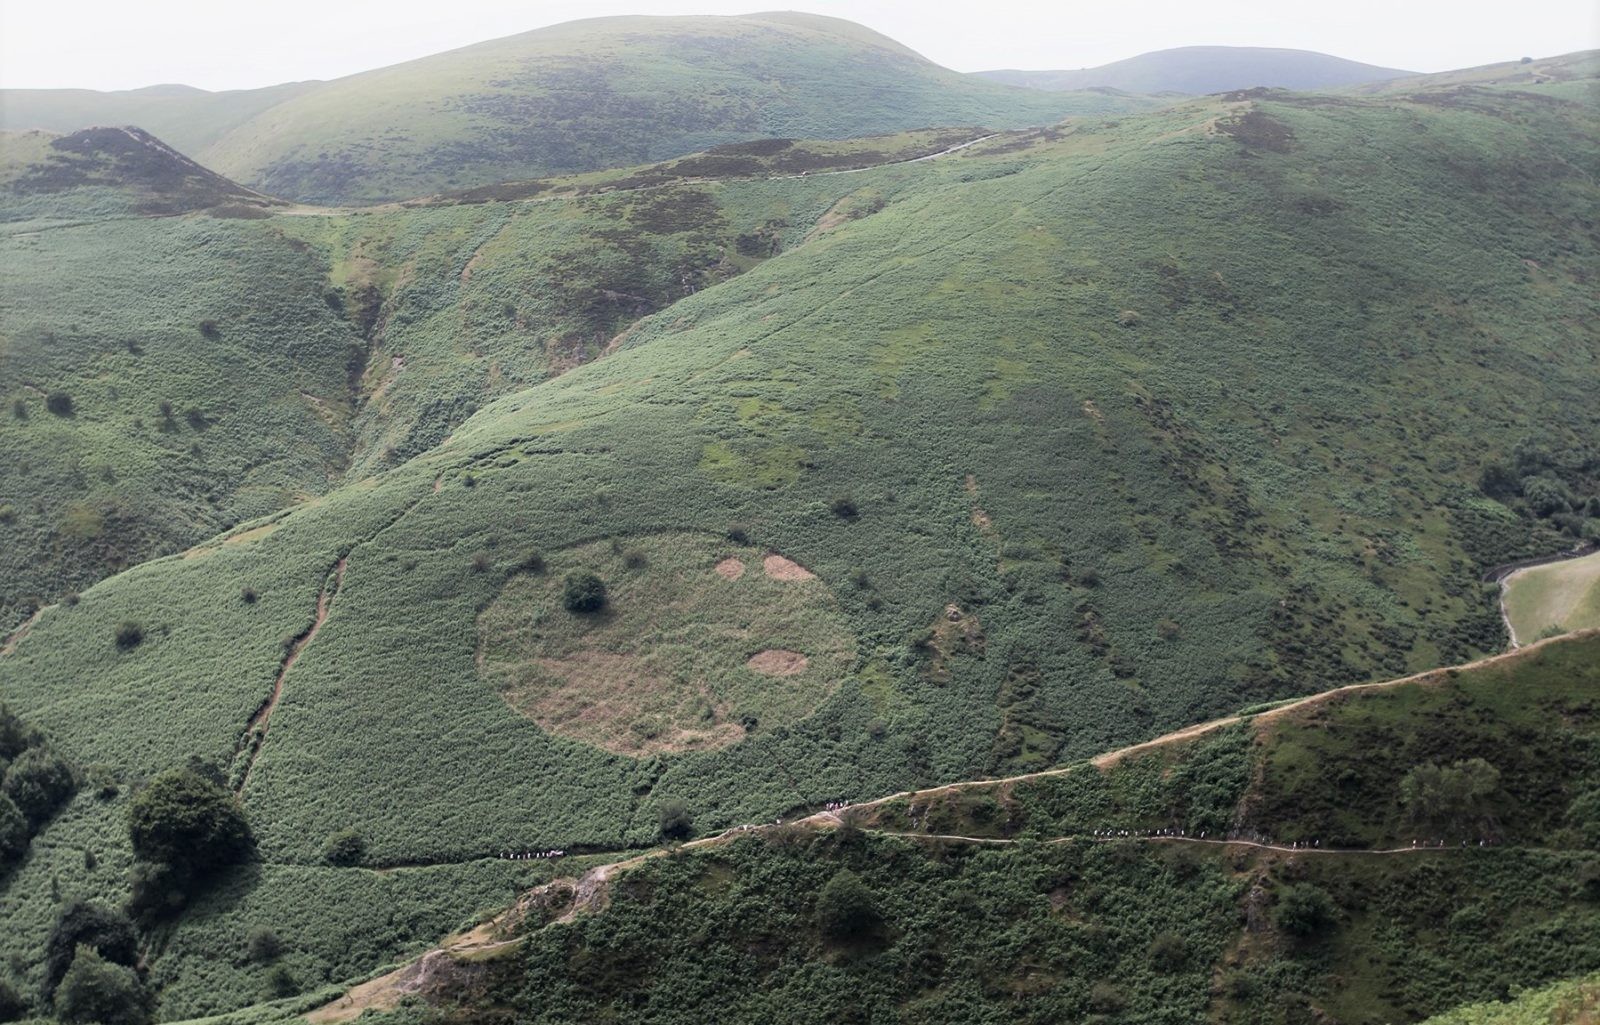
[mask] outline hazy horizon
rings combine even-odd
[[[413,0],[315,5],[308,0],[281,0],[270,22],[194,0],[157,0],[139,6],[80,0],[48,6],[0,0],[0,87],[120,90],[176,83],[211,90],[254,88],[292,81],[335,78],[581,18],[621,15],[737,15],[759,11],[761,4],[706,0],[692,5],[645,0],[608,2],[481,0],[447,9]],[[1320,9],[1293,10],[1258,0],[1220,0],[1203,8],[1173,0],[1137,0],[1113,10],[1073,11],[1060,5],[1000,0],[984,8],[985,31],[976,33],[964,11],[882,0],[813,0],[794,9],[859,22],[956,71],[1072,69],[1095,66],[1153,51],[1183,46],[1250,46],[1313,50],[1369,64],[1429,72],[1600,47],[1600,12],[1587,0],[1542,0],[1520,6],[1513,21],[1502,4],[1432,0],[1402,5],[1363,0]]]

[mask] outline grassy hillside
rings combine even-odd
[[[972,79],[932,64],[884,37],[845,21],[800,14],[765,14],[728,18],[606,18],[564,24],[326,83],[266,110],[206,147],[197,155],[223,173],[277,195],[318,202],[371,202],[497,182],[658,161],[729,142],[767,136],[833,138],[880,134],[931,125],[980,124],[1001,128],[1054,122],[1065,115],[1145,108],[1151,102],[1094,94],[1052,98]]]
[[[977,73],[982,77],[1009,85],[1045,90],[1111,89],[1140,94],[1168,93],[1205,94],[1257,87],[1271,87],[1301,90],[1319,90],[1406,77],[1414,73],[1366,64],[1311,51],[1257,47],[1191,46],[1151,52],[1097,67],[1076,70],[1040,71],[1000,70]]]
[[[0,89],[0,128],[9,131],[37,130],[55,134],[69,134],[88,127],[115,125],[137,125],[188,155],[197,155],[227,132],[274,105],[319,85],[315,82],[298,82],[257,89],[211,92],[181,85],[163,85],[131,90],[110,92],[80,89]]]
[[[47,612],[0,662],[0,689],[66,756],[130,787],[197,754],[237,786],[258,840],[259,868],[225,880],[165,933],[152,965],[171,1018],[252,1001],[270,970],[239,952],[255,924],[293,936],[295,986],[313,988],[427,942],[447,914],[494,906],[516,876],[496,855],[507,848],[608,852],[650,846],[681,809],[702,832],[841,797],[1057,764],[1241,706],[1459,660],[1504,644],[1487,565],[1563,546],[1590,524],[1598,309],[1589,284],[1598,138],[1584,106],[1502,89],[1466,105],[1403,98],[1220,97],[1134,117],[1003,136],[940,159],[835,175],[647,184],[578,193],[236,222],[280,237],[358,310],[370,282],[384,343],[361,386],[370,410],[415,367],[466,382],[516,358],[541,375],[569,321],[602,358],[493,401],[449,411],[342,487],[233,539],[136,567]],[[11,943],[30,979],[59,893],[120,900],[121,875],[81,866],[127,864],[120,800],[84,796],[44,831],[5,888]],[[1558,921],[1572,854],[1531,852],[1462,883],[1495,915],[1513,897]],[[1145,931],[1062,994],[1077,1009],[1097,980],[1150,955]],[[566,575],[601,574],[613,603],[588,613],[566,606]],[[1217,872],[1184,916],[1237,915],[1226,870]],[[364,841],[357,868],[328,866],[323,847],[347,829]],[[563,703],[597,665],[614,692],[584,708]],[[1405,861],[1391,882],[1398,901],[1439,896]],[[1484,492],[1489,462],[1518,469],[1515,492]],[[225,222],[189,217],[124,223],[189,231]],[[341,941],[344,917],[373,933],[371,946]],[[1203,1001],[1207,982],[1191,973],[1181,1000]],[[548,288],[567,279],[596,286],[588,297]],[[795,901],[818,880],[796,868]],[[1531,500],[1561,485],[1561,508]]]
[[[1600,1009],[1600,973],[1559,983],[1521,994],[1511,1001],[1477,1004],[1452,1011],[1429,1020],[1429,1025],[1577,1025],[1591,1019]]]
[[[286,207],[216,176],[135,129],[92,129],[61,137],[32,132],[12,137],[0,173],[0,216],[6,223],[3,328],[11,356],[0,370],[0,395],[12,408],[0,431],[15,457],[1,468],[10,537],[0,595],[7,629],[35,609],[125,566],[178,550],[223,529],[320,493],[344,474],[357,478],[430,449],[487,401],[592,359],[630,323],[710,284],[733,277],[794,243],[857,183],[826,171],[923,157],[979,137],[976,129],[929,131],[838,144],[763,141],[661,165],[494,187],[492,194],[541,200],[507,207],[480,192],[432,198],[423,209],[391,209],[358,217],[265,217]],[[755,182],[719,190],[700,183],[707,177],[749,178],[818,173],[775,188]],[[74,400],[71,416],[47,416],[43,400],[57,390]],[[200,214],[180,221],[152,215]]]
[[[0,453],[0,623],[7,632],[36,608],[155,555],[171,553],[234,525],[324,490],[346,462],[350,395],[346,367],[360,340],[327,300],[326,270],[266,217],[281,206],[204,170],[138,130],[96,129],[56,138],[36,133],[11,138],[0,176]]]
[[[1250,717],[1199,736],[1035,779],[934,790],[783,826],[761,827],[633,863],[597,883],[557,883],[528,892],[517,911],[407,974],[414,1007],[379,1021],[604,1021],[908,1021],[1221,1020],[1233,1022],[1411,1022],[1465,1003],[1494,1000],[1600,965],[1600,861],[1594,853],[1600,792],[1600,638],[1559,641],[1497,663]],[[1410,782],[1431,766],[1454,766],[1484,758],[1494,781],[1446,809]],[[1467,825],[1487,841],[1414,849],[1396,836]],[[1323,816],[1380,826],[1368,835],[1306,834]],[[1581,996],[1570,984],[1524,1001],[1525,1008],[1572,1006]],[[395,990],[356,989],[355,1004],[393,1010]],[[337,999],[313,1020],[343,1021],[351,1012]],[[1444,1019],[1500,1021],[1489,1006]],[[1348,754],[1375,750],[1392,756],[1374,763]]]
[[[1506,578],[1504,604],[1509,622],[1518,640],[1525,643],[1547,633],[1558,633],[1600,627],[1600,552],[1580,558],[1517,571]]]

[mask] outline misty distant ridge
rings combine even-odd
[[[1203,94],[1261,86],[1306,90],[1363,84],[1410,76],[1415,72],[1366,64],[1312,51],[1260,47],[1190,46],[1156,51],[1096,67],[1073,70],[998,70],[978,72],[978,76],[1006,84],[1050,91],[1062,91],[1105,88],[1140,94],[1164,93]]]

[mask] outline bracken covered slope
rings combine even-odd
[[[490,341],[530,353],[567,316],[601,336],[620,281],[659,273],[661,256],[735,271],[686,279],[678,263],[645,293],[648,316],[595,348],[604,357],[487,403],[342,486],[188,557],[153,560],[45,611],[0,663],[7,701],[78,762],[132,784],[192,755],[220,764],[242,792],[261,858],[164,935],[152,972],[168,1016],[224,1010],[264,987],[265,967],[227,953],[255,923],[300,938],[292,970],[304,987],[339,979],[412,949],[544,871],[496,857],[505,849],[619,850],[650,845],[682,804],[701,830],[770,818],[836,797],[1050,766],[1242,706],[1496,650],[1505,641],[1483,568],[1555,548],[1592,526],[1597,135],[1592,110],[1561,92],[1482,85],[1369,99],[1287,94],[1222,96],[1115,121],[1004,135],[935,160],[834,175],[648,183],[634,191],[241,221],[274,232],[343,288],[367,279],[392,348],[366,367],[401,381],[413,366],[493,382]],[[40,836],[6,887],[7,938],[32,978],[52,907],[50,877],[62,891],[120,901],[123,797],[83,795]],[[561,239],[564,227],[616,244],[585,275],[600,313],[584,321],[550,301],[514,257],[526,239]],[[324,864],[329,835],[353,828],[366,840],[363,868]],[[607,584],[609,612],[564,598],[569,573]],[[118,646],[119,623],[142,625],[142,642]],[[546,251],[556,269],[593,251]]]

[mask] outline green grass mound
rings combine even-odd
[[[621,753],[636,755],[723,747],[742,738],[747,730],[790,725],[810,714],[835,690],[854,660],[855,641],[830,587],[815,578],[767,574],[760,550],[695,534],[667,534],[579,546],[550,556],[543,572],[515,575],[478,620],[480,669],[512,707],[550,731]],[[593,574],[606,584],[603,606],[573,610],[563,603],[564,582],[579,573]]]

